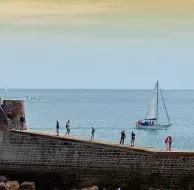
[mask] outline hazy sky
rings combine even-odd
[[[104,88],[117,89],[152,88],[156,80],[159,79],[162,87],[168,89],[194,89],[194,0],[102,0],[0,0],[0,58],[1,74],[0,87],[3,88],[6,82],[9,88]]]

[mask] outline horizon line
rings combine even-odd
[[[9,88],[8,93],[10,89],[11,90],[153,90],[153,88],[133,88],[135,89],[131,88],[132,89],[126,88]],[[191,88],[192,89],[176,88],[173,89],[169,88],[164,88],[161,90],[194,90],[194,87],[193,89]],[[2,91],[6,90],[4,88],[0,88],[0,90],[4,90]]]

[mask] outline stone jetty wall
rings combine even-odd
[[[122,146],[111,143],[104,142],[90,141],[86,139],[58,137],[54,135],[37,132],[29,131],[22,132],[15,130],[19,128],[21,116],[25,117],[24,106],[23,101],[19,101],[5,100],[0,110],[0,173],[13,174],[26,176],[29,175],[40,176],[51,175],[66,184],[72,184],[76,186],[81,186],[105,184],[116,184],[127,189],[134,189],[150,187],[156,187],[176,189],[182,188],[189,189],[194,189],[194,152],[177,152],[179,151],[166,152],[161,150],[142,147],[136,147]]]
[[[194,187],[193,177],[194,177],[194,152],[167,152],[149,148],[136,148],[118,145],[102,142],[93,142],[86,140],[75,138],[65,138],[52,135],[29,131],[22,132],[11,130],[8,132],[4,132],[0,142],[0,172],[14,172],[19,174],[32,173],[41,174],[48,173],[58,176],[65,183],[70,183],[83,186],[99,184],[115,183],[125,187],[136,187],[140,188],[153,186],[166,188],[177,189],[180,187]]]

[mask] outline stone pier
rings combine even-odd
[[[1,130],[0,149],[0,172],[5,173],[13,173],[24,176],[28,174],[36,176],[47,175],[54,176],[65,184],[72,184],[76,186],[81,186],[105,184],[117,184],[126,189],[145,189],[148,187],[159,187],[175,189],[194,189],[194,152],[180,151],[175,151],[167,152],[163,150],[137,146],[135,147],[131,147],[127,145],[122,146],[116,143],[113,143],[101,141],[90,141],[87,139],[76,137],[58,137],[54,134],[45,133],[29,130],[21,132],[12,126],[10,130]],[[16,113],[20,113],[17,118],[24,115],[24,111]],[[23,106],[19,106],[23,111]]]

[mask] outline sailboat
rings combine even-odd
[[[5,92],[7,93],[8,92],[7,85],[6,83],[5,88]]]
[[[144,123],[140,120],[136,123],[136,127],[139,129],[154,129],[152,130],[166,129],[170,127],[171,125],[170,119],[168,114],[167,110],[163,96],[162,91],[159,84],[159,81],[157,81],[152,93],[146,114],[145,118],[145,122]],[[162,98],[162,102],[165,109],[165,113],[167,117],[168,121],[166,124],[161,124],[159,121],[159,108],[159,96],[160,94]]]

